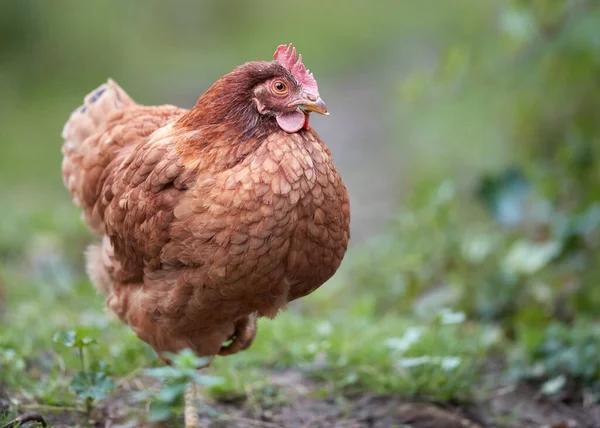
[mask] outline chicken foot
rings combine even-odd
[[[222,346],[219,352],[219,355],[224,356],[233,354],[247,349],[252,343],[256,335],[257,325],[257,319],[255,313],[239,320],[235,324],[235,329],[234,334],[230,337],[231,343]]]
[[[257,325],[257,319],[255,313],[237,321],[234,325],[235,329],[233,334],[229,339],[230,343],[222,346],[219,352],[221,356],[234,354],[248,348],[252,343],[256,335]],[[184,414],[185,428],[200,428],[200,424],[199,413],[197,404],[200,397],[197,384],[190,382],[185,392],[185,405]]]

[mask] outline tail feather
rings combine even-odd
[[[114,80],[110,79],[107,82],[88,94],[84,99],[84,104],[78,108],[73,112],[63,128],[62,135],[67,147],[80,144],[88,137],[97,131],[107,120],[110,115],[116,111],[135,105],[135,103],[123,89]]]
[[[86,251],[86,270],[90,279],[98,291],[106,295],[110,294],[112,291],[111,266],[111,258],[113,254],[113,247],[108,237],[104,236],[102,242],[98,244],[93,244],[88,247]]]
[[[70,193],[75,204],[83,208],[84,216],[93,231],[97,233],[101,232],[102,226],[101,221],[92,214],[93,206],[97,197],[98,180],[104,166],[115,156],[116,152],[106,150],[98,151],[99,138],[106,124],[111,116],[120,110],[136,106],[136,104],[122,88],[110,78],[106,83],[97,88],[85,97],[84,104],[73,112],[64,126],[62,133],[64,144],[62,150],[64,156],[62,166],[63,180]],[[95,136],[98,138],[89,138]]]

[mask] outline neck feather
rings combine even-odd
[[[195,106],[191,109],[178,120],[178,126],[191,130],[205,127],[226,125],[232,131],[230,135],[235,136],[239,143],[252,138],[262,138],[279,129],[274,116],[260,114],[253,99],[253,88],[260,82],[281,71],[279,65],[273,62],[254,62],[244,64],[218,80],[201,96]]]

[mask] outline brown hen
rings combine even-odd
[[[106,294],[106,305],[159,353],[191,348],[200,356],[226,355],[249,347],[256,332],[256,316],[274,317],[288,302],[311,293],[333,275],[343,259],[349,239],[349,202],[346,189],[335,167],[328,149],[309,125],[309,112],[327,113],[314,78],[303,65],[292,45],[278,47],[272,62],[247,62],[215,82],[189,111],[170,105],[144,107],[134,102],[112,79],[86,96],[84,105],[72,113],[63,130],[63,180],[92,231],[104,239],[87,250],[88,274],[98,289]]]

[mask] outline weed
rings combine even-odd
[[[75,349],[78,355],[80,363],[80,369],[75,375],[71,381],[68,389],[77,396],[80,401],[84,404],[86,415],[91,415],[94,402],[103,400],[107,397],[108,393],[114,389],[115,385],[113,381],[108,374],[108,367],[104,361],[95,361],[91,364],[88,364],[86,350],[91,346],[97,343],[97,340],[81,334],[81,332],[72,330],[57,332],[54,336],[54,341],[63,345],[68,348]]]
[[[413,320],[394,317],[383,317],[374,322],[371,318],[343,317],[326,321],[299,315],[293,312],[286,312],[273,321],[259,321],[259,334],[252,348],[234,358],[216,359],[210,369],[226,382],[209,389],[215,396],[230,399],[251,394],[259,397],[263,396],[268,382],[260,368],[266,365],[273,370],[296,369],[324,384],[330,394],[350,394],[365,390],[382,393],[395,392],[408,396],[428,397],[438,400],[469,397],[472,393],[472,387],[479,374],[480,364],[495,342],[489,339],[489,331],[467,323],[463,319],[453,324],[438,318],[427,323],[417,323]]]
[[[175,354],[166,354],[165,358],[169,359],[172,365],[147,369],[144,373],[160,382],[160,388],[156,390],[139,391],[134,394],[133,399],[139,402],[150,403],[150,411],[147,418],[149,422],[161,422],[169,420],[181,414],[183,407],[185,390],[192,384],[209,387],[221,384],[223,379],[201,373],[199,370],[210,363],[209,359],[197,357],[192,350],[187,349]]]

